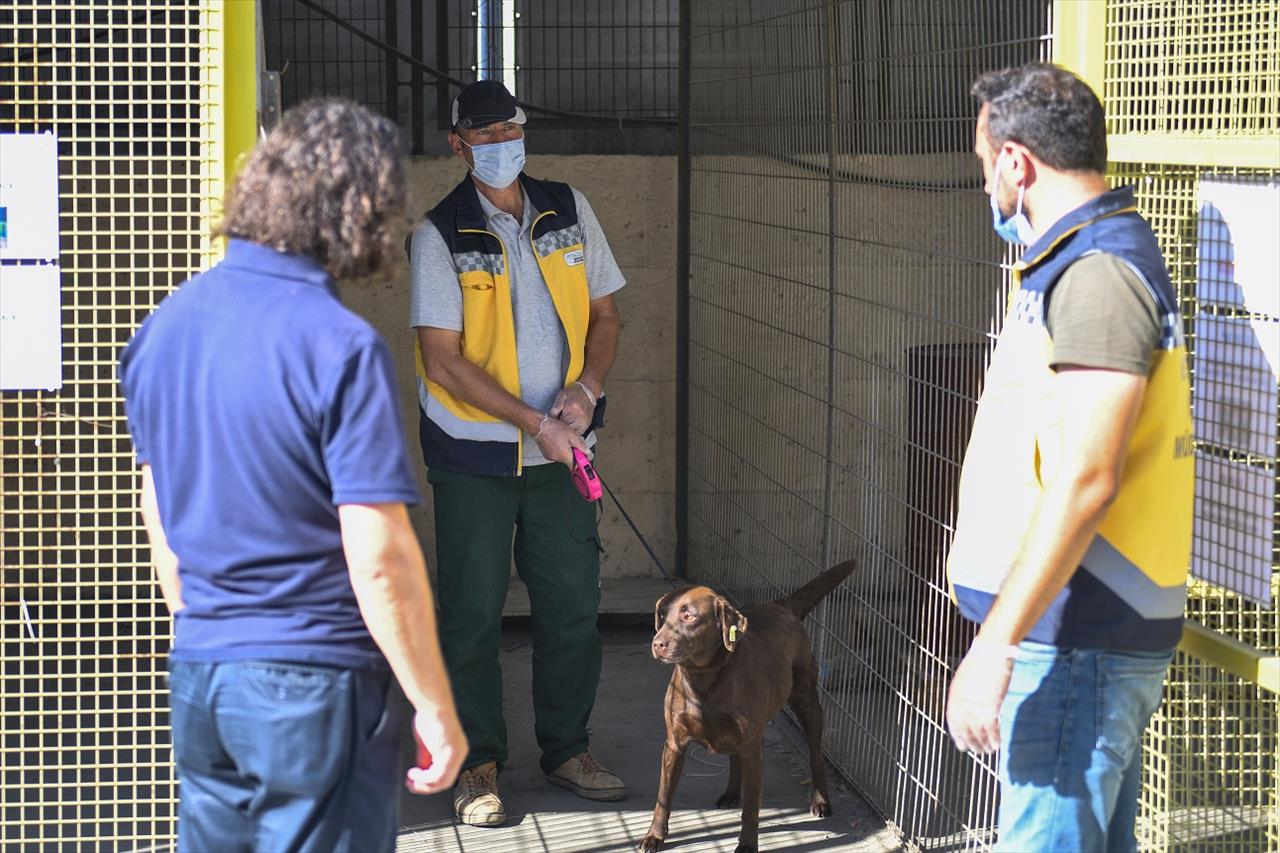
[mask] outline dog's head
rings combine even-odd
[[[671,592],[661,598],[655,606],[655,636],[652,643],[652,656],[664,663],[697,667],[709,665],[723,649],[732,652],[748,626],[748,620],[732,604],[709,588],[700,586]]]

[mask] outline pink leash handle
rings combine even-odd
[[[574,463],[572,471],[572,476],[574,484],[584,499],[593,502],[599,500],[603,494],[603,489],[599,478],[587,455],[577,448],[572,448]]]

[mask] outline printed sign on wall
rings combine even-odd
[[[0,134],[0,390],[56,389],[61,387],[61,344],[57,145],[55,136],[47,134]]]
[[[0,134],[0,211],[0,260],[39,260],[56,262],[59,252],[57,159],[57,142],[53,134]]]

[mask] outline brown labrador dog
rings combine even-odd
[[[739,612],[727,600],[705,586],[672,591],[657,602],[652,653],[657,660],[676,666],[666,693],[664,709],[666,733],[657,801],[652,822],[638,849],[656,852],[665,842],[675,787],[682,771],[686,748],[691,741],[730,757],[728,785],[716,804],[720,808],[742,807],[742,824],[736,853],[756,853],[763,768],[763,736],[768,721],[788,703],[802,722],[808,743],[813,787],[810,799],[811,813],[822,818],[831,813],[822,754],[823,715],[817,692],[818,669],[802,619],[853,571],[855,562],[848,561],[828,570],[786,598]]]

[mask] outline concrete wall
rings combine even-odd
[[[672,157],[532,155],[526,170],[536,177],[567,181],[586,194],[599,218],[628,284],[615,296],[624,320],[618,357],[605,387],[609,398],[607,427],[601,431],[596,462],[601,473],[669,570],[674,562],[675,536],[674,463],[675,438],[676,160]],[[395,268],[385,277],[344,286],[343,297],[347,304],[371,322],[389,341],[397,363],[410,448],[426,503],[412,511],[412,519],[434,573],[434,536],[430,490],[426,483],[418,438],[418,408],[414,380],[414,335],[408,324],[408,259],[399,254]],[[657,576],[657,571],[606,494],[600,530],[603,544],[602,575],[609,578]],[[463,177],[463,166],[454,158],[413,158],[407,163],[411,218],[415,222]]]

